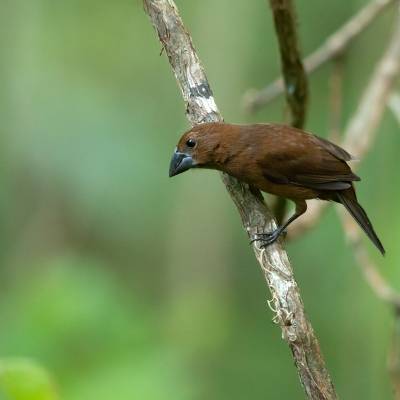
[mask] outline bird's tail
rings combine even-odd
[[[352,188],[336,192],[340,203],[344,205],[345,207],[374,244],[383,255],[385,254],[385,250],[380,240],[375,232],[373,227],[366,213],[359,203],[358,203],[354,189]]]

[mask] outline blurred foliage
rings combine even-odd
[[[47,0],[3,0],[0,18],[0,102],[2,121],[0,128],[0,288],[0,361],[2,372],[0,386],[12,400],[52,399],[58,393],[62,400],[151,399],[285,399],[304,398],[292,360],[267,307],[268,294],[233,205],[214,171],[192,172],[171,180],[167,179],[169,157],[181,132],[188,126],[176,84],[140,1],[73,0],[66,2]],[[391,327],[390,312],[372,294],[357,269],[333,209],[329,210],[315,229],[300,240],[287,246],[305,300],[306,308],[319,338],[340,397],[359,399],[388,399],[392,396],[385,362]],[[287,117],[283,97],[252,118],[242,112],[241,96],[248,87],[262,87],[279,73],[279,59],[271,16],[265,0],[255,2],[203,0],[177,3],[205,66],[219,106],[227,121],[283,121]],[[378,141],[360,167],[359,199],[368,211],[388,251],[384,260],[367,244],[386,277],[399,288],[400,231],[398,169],[399,127],[389,111],[383,120]],[[344,122],[352,113],[390,34],[392,14],[389,10],[356,41],[345,59]],[[307,54],[366,2],[362,0],[330,2],[297,1],[302,48]],[[329,78],[332,66],[327,65],[311,77],[311,98],[307,129],[326,137],[329,124]],[[49,390],[49,394],[24,395],[24,390]]]
[[[23,400],[27,399],[34,400],[57,400],[58,398],[55,388],[47,372],[30,360],[18,359],[12,359],[8,360],[4,360],[0,362],[0,399],[19,400]]]

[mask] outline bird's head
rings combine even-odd
[[[216,148],[219,146],[218,126],[223,124],[211,123],[197,125],[190,130],[184,133],[180,139],[171,159],[169,171],[169,176],[172,177],[193,168],[197,168],[201,167],[206,168],[213,168],[213,162]]]

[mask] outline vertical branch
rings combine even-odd
[[[270,0],[270,3],[274,18],[275,28],[279,42],[280,52],[285,89],[286,99],[291,111],[291,124],[299,129],[304,126],[308,93],[307,80],[301,57],[295,19],[295,10],[292,0]]]
[[[260,248],[255,241],[252,247],[263,272],[273,298],[269,303],[275,314],[274,320],[281,328],[283,337],[290,347],[301,382],[309,399],[322,400],[337,398],[316,337],[311,324],[306,316],[299,289],[286,253],[278,242],[265,249]],[[175,4],[172,0],[144,0],[144,6],[164,48],[186,104],[187,117],[192,124],[208,121],[213,122],[222,120],[202,66],[193,46],[191,38],[183,24]],[[244,228],[250,236],[276,228],[276,224],[262,199],[261,192],[252,192],[248,186],[228,175],[221,174],[224,183],[240,214]]]

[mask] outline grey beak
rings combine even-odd
[[[176,149],[171,160],[170,164],[169,173],[169,177],[172,177],[181,173],[184,172],[189,169],[194,165],[193,160],[191,156],[187,154],[179,152]]]

